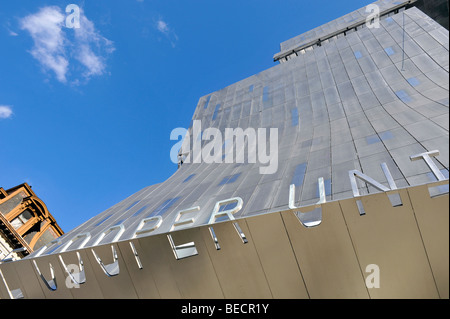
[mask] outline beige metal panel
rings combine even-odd
[[[9,262],[0,265],[0,269],[4,278],[5,279],[10,291],[12,291],[20,289],[24,298],[28,298],[23,284],[20,280],[15,268],[15,262]],[[0,274],[0,289],[1,297],[5,299],[10,299],[10,296],[8,292]]]
[[[280,213],[273,213],[246,218],[251,237],[253,240],[265,274],[274,298],[279,299],[284,299],[288,298],[297,299],[304,299],[309,297],[290,242],[282,219]]]
[[[208,298],[212,298],[216,299],[224,297],[220,284],[209,256],[205,241],[199,228],[177,231],[170,234],[176,246],[192,242],[194,242],[198,255],[177,260],[174,255],[169,259],[169,263],[181,294],[182,298],[189,299]],[[166,249],[171,250],[168,239]]]
[[[5,286],[0,276],[0,300],[3,299],[10,299],[9,295],[8,294]],[[0,270],[1,272],[1,267]]]
[[[18,274],[20,274],[20,281],[22,282],[24,291],[24,295],[31,299],[41,299],[45,298],[44,292],[40,284],[41,279],[35,275],[34,267],[29,260],[22,260],[14,263],[14,267]]]
[[[167,238],[168,237],[164,234],[137,238],[140,248],[138,252],[142,263],[144,267],[144,278],[151,275],[154,280],[158,291],[161,298],[166,299],[177,299],[182,297],[173,274],[173,272],[170,266],[168,267],[170,258],[173,258],[173,254],[170,248]]]
[[[322,203],[322,223],[318,226],[311,228],[305,228],[291,211],[280,213],[283,219],[305,282],[310,298],[316,299],[331,298],[369,298],[362,273],[344,220],[338,202]],[[305,207],[304,212],[308,212]]]
[[[88,258],[92,266],[95,277],[101,289],[103,296],[108,299],[127,298],[138,298],[133,284],[129,275],[122,256],[116,244],[109,244],[86,249]],[[117,254],[119,266],[119,274],[111,277],[104,272],[91,251],[94,250],[97,255],[105,265],[113,263],[113,259],[112,246],[114,246]]]
[[[40,257],[34,259],[29,261],[34,273],[38,280],[46,299],[73,299],[73,296],[70,291],[66,286],[66,281],[67,275],[60,264],[59,260],[57,255],[50,255],[46,256]],[[56,284],[56,290],[50,290],[45,284],[44,280],[48,281],[52,281],[52,276],[50,268],[50,263],[53,268]],[[44,278],[40,277],[32,261],[34,260]],[[24,282],[24,286],[29,284]]]
[[[210,233],[208,227],[200,227],[201,231],[206,244],[207,249],[223,291],[225,298],[243,299],[252,298],[273,298],[255,247],[253,239],[250,234],[245,220],[239,220],[238,223],[243,232],[247,237],[248,243],[244,244],[233,226],[232,222],[225,222],[214,224],[213,228],[221,248],[220,250],[216,250],[215,246]]]
[[[78,250],[82,261],[85,274],[85,282],[81,284],[77,285],[72,281],[66,271],[65,274],[67,283],[66,286],[68,285],[71,292],[75,299],[97,299],[104,298],[100,287],[94,274],[94,267],[98,267],[97,263],[96,265],[92,264],[89,259],[87,255],[91,253],[89,249]],[[62,257],[65,264],[70,271],[71,265],[76,268],[73,270],[78,273],[79,269],[79,261],[77,255],[75,251],[70,251],[72,252],[67,252],[57,255]],[[60,266],[64,269],[63,265]]]
[[[7,290],[0,273],[0,299],[10,299],[10,297]],[[3,269],[0,264],[0,271],[4,270]]]
[[[372,273],[366,271],[366,266],[373,264],[379,266],[380,276],[380,288],[368,288],[371,298],[437,298],[438,294],[413,212],[406,188],[399,191],[404,206],[392,207],[386,193],[382,193],[364,196],[359,198],[363,203],[366,214],[360,217],[356,204],[355,198],[339,201],[362,269],[366,278]]]
[[[448,193],[437,197],[430,198],[427,185],[417,187],[409,188],[408,191],[423,240],[428,258],[430,263],[436,284],[441,298],[449,298],[449,197]],[[442,182],[430,184],[432,186],[442,184]],[[448,181],[445,183],[448,185]]]
[[[144,249],[140,245],[139,240],[130,240],[132,241],[119,242],[118,245],[121,254],[125,262],[127,269],[139,298],[144,299],[157,299],[161,298],[157,288],[155,282],[153,275],[154,272],[151,266],[147,263],[143,261],[144,257]],[[140,269],[134,253],[131,248],[130,242],[132,242],[138,255],[139,261],[144,268]]]

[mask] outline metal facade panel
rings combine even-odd
[[[448,194],[446,195],[430,198],[429,189],[430,185],[438,185],[443,183],[441,182],[431,184],[408,189],[409,196],[420,231],[427,255],[439,293],[440,298],[449,298],[449,203],[449,199]],[[448,188],[448,182],[446,184]]]
[[[3,282],[0,285],[0,299],[10,299],[10,297],[8,291],[7,292],[6,287]]]
[[[88,258],[92,266],[93,272],[101,290],[103,297],[107,299],[138,298],[138,297],[132,281],[128,272],[125,262],[121,253],[118,248],[117,244],[109,244],[86,249]],[[107,269],[110,275],[107,274],[102,268],[92,252],[94,250],[96,255],[99,257],[105,266],[112,265],[114,261],[113,252],[113,247],[117,256],[118,268]],[[115,275],[117,270],[119,271],[117,275]]]
[[[351,26],[365,21],[372,9],[366,12],[366,8],[365,7],[346,14],[345,16],[338,18],[323,25],[287,40],[281,43],[280,46],[281,51],[287,51],[317,40],[342,29],[351,29]],[[409,1],[390,1],[381,0],[374,2],[379,8],[381,12],[408,2]]]
[[[309,298],[297,261],[282,218],[279,213],[273,213],[247,218],[246,221],[258,255],[262,265],[264,273],[267,279],[273,298],[281,299],[285,298],[298,299],[304,299]]]
[[[66,288],[66,276],[64,271],[60,263],[57,255],[50,255],[30,260],[28,260],[29,264],[27,267],[34,272],[37,278],[46,299],[73,299],[73,296],[70,290]],[[38,270],[41,272],[42,276],[39,275]],[[38,268],[36,268],[34,264],[35,262]],[[52,273],[51,267],[54,269]],[[24,285],[28,285],[28,283],[24,283]],[[57,288],[54,290],[50,289],[52,288]]]
[[[82,279],[76,274],[83,270],[84,272],[85,283],[80,283],[79,281],[75,282],[69,278],[67,272],[64,272],[66,286],[60,289],[68,288],[75,299],[96,299],[105,298],[100,287],[99,283],[95,277],[94,268],[98,266],[97,264],[92,264],[87,254],[91,254],[90,250],[84,249],[76,252],[68,252],[57,255],[61,258],[69,271],[73,270],[73,274],[76,280]],[[82,264],[82,270],[79,264],[80,262],[77,253],[79,254]],[[60,264],[62,264],[60,258]]]
[[[313,228],[306,228],[301,225],[297,217],[291,212],[281,213],[289,237],[302,273],[309,296],[313,299],[343,298],[370,298],[364,283],[364,278],[358,262],[350,236],[338,202],[332,202],[322,205],[322,224]]]
[[[173,254],[168,263],[164,267],[170,267],[182,298],[189,299],[196,299],[200,298],[205,299],[211,298],[216,299],[224,298],[220,283],[214,268],[213,263],[210,258],[207,246],[214,246],[212,240],[207,240],[203,234],[203,229],[199,228],[189,229],[172,232],[171,235],[174,243],[178,246],[188,243],[193,242],[198,253],[197,255],[177,260]],[[167,248],[169,251],[170,247],[167,242]]]
[[[7,299],[15,299],[20,296],[23,298],[31,298],[27,294],[24,284],[27,283],[22,283],[15,267],[15,264],[10,263],[6,263],[1,265],[0,272],[1,270],[0,277],[0,287],[1,285],[0,291],[2,298]]]
[[[23,284],[23,293],[26,298],[30,298],[37,299],[46,298],[44,291],[40,284],[40,278],[36,276],[31,262],[26,260],[19,261],[14,266],[17,273],[20,274],[20,280]]]
[[[264,299],[273,297],[267,281],[252,238],[251,237],[246,223],[243,219],[238,222],[241,229],[248,239],[248,243],[244,244],[231,222],[226,222],[214,224],[213,228],[218,240],[221,249],[216,251],[212,238],[207,227],[201,228],[205,241],[210,241],[212,245],[206,245],[207,249],[221,286],[225,298],[235,298],[242,299],[253,298]]]
[[[120,242],[117,244],[126,264],[126,267],[132,281],[139,299],[160,299],[161,297],[155,282],[155,273],[153,267],[144,261],[144,251],[138,240],[133,240],[128,242]],[[138,256],[136,257],[129,243],[132,243]],[[141,269],[138,263],[140,263],[142,268]]]
[[[177,285],[173,271],[169,265],[170,259],[175,257],[172,252],[166,235],[164,234],[139,238],[137,240],[140,246],[139,255],[144,268],[143,277],[148,276],[154,280],[156,287],[161,298],[165,298],[178,299],[182,297],[179,289]],[[145,281],[139,284],[144,285]]]
[[[398,191],[403,202],[403,206],[393,207],[386,193],[374,194],[360,198],[366,212],[364,216],[360,216],[355,199],[344,200],[340,202],[343,214],[362,270],[365,274],[368,265],[376,264],[380,271],[380,287],[368,290],[371,298],[439,298],[426,253],[406,188]]]

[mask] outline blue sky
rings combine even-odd
[[[170,140],[170,132],[177,127],[188,127],[199,98],[275,65],[271,57],[279,51],[279,43],[366,5],[372,1],[350,0],[342,1],[256,0],[226,1],[208,0],[137,0],[119,1],[103,0],[79,1],[75,0],[53,1],[18,0],[0,3],[0,186],[7,188],[26,182],[33,186],[34,191],[43,199],[61,227],[66,232],[146,186],[162,182],[176,171],[176,165],[170,161],[170,149],[176,142]],[[81,9],[80,28],[67,28],[65,8],[74,3]]]

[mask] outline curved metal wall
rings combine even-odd
[[[364,27],[329,40],[281,64],[201,98],[198,104],[188,131],[189,143],[184,162],[176,173],[163,183],[147,187],[67,233],[58,240],[17,263],[0,265],[12,286],[22,287],[24,295],[52,297],[107,296],[121,297],[109,287],[115,280],[124,284],[123,297],[271,297],[279,298],[373,297],[420,296],[448,296],[448,283],[440,279],[445,262],[442,258],[442,245],[448,245],[448,228],[433,233],[433,227],[444,227],[425,215],[422,203],[417,201],[415,190],[437,180],[448,180],[449,37],[447,31],[415,7],[381,19],[379,28]],[[255,163],[225,163],[225,158],[215,158],[220,163],[206,163],[196,148],[204,148],[208,142],[202,138],[207,128],[214,128],[224,138],[227,128],[257,131],[263,129],[268,134],[257,140],[258,148],[264,145],[268,155],[274,143],[270,129],[276,129],[277,169],[269,175],[260,171],[274,163],[259,157]],[[75,265],[74,252],[79,251],[84,262],[93,288],[53,293],[34,285],[29,292],[17,276],[34,262],[50,259],[59,283],[65,280],[58,255],[66,256]],[[413,276],[418,276],[419,290],[392,287],[379,295],[382,290],[369,291],[364,284],[364,264],[370,263],[376,251],[383,269],[395,269],[386,278],[406,284]],[[113,272],[117,261],[121,267],[135,263],[129,241],[134,243],[141,256],[158,274],[132,271],[127,275],[105,277],[103,269]],[[234,266],[225,266],[231,257],[222,250],[210,250],[211,226],[219,239],[233,247],[233,255],[241,257]],[[216,207],[221,211],[239,208],[227,214],[239,222],[214,223],[222,221],[211,217],[218,202],[233,199]],[[96,250],[100,259],[111,258],[111,245],[117,249],[119,259],[100,268],[90,249]],[[433,198],[439,218],[446,218],[441,207],[448,207],[448,195]],[[285,261],[286,277],[278,272],[270,253]],[[314,212],[309,215],[282,213],[296,207],[301,211],[314,204]],[[298,218],[306,225],[323,220],[317,228],[300,230]],[[178,247],[185,237],[195,238],[195,247]],[[173,261],[171,254],[193,254],[196,248],[197,256]],[[248,245],[239,244],[236,231],[250,238]],[[448,193],[448,181],[431,195]],[[441,231],[447,234],[447,240],[434,247]],[[221,148],[236,147],[237,141],[223,141]],[[170,241],[174,252],[166,251],[167,234],[173,234]],[[28,268],[29,282],[41,283]],[[191,268],[190,263],[202,269],[203,279]],[[199,280],[198,290],[192,289],[193,277]],[[247,145],[241,152],[255,151],[254,145]],[[41,271],[48,277],[48,265],[44,264]],[[399,255],[382,252],[396,248]]]

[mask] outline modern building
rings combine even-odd
[[[25,183],[6,190],[0,187],[0,263],[7,261],[20,259],[41,248],[57,238],[63,234],[63,232],[52,215],[49,212],[44,202],[36,195],[29,184]]]
[[[22,259],[0,265],[0,297],[8,298],[235,298],[449,298],[449,208],[448,185],[449,155],[449,32],[408,0],[379,0],[374,3],[284,42],[273,59],[279,63],[269,69],[200,98],[184,140],[178,144],[179,169],[166,181],[143,189]]]

